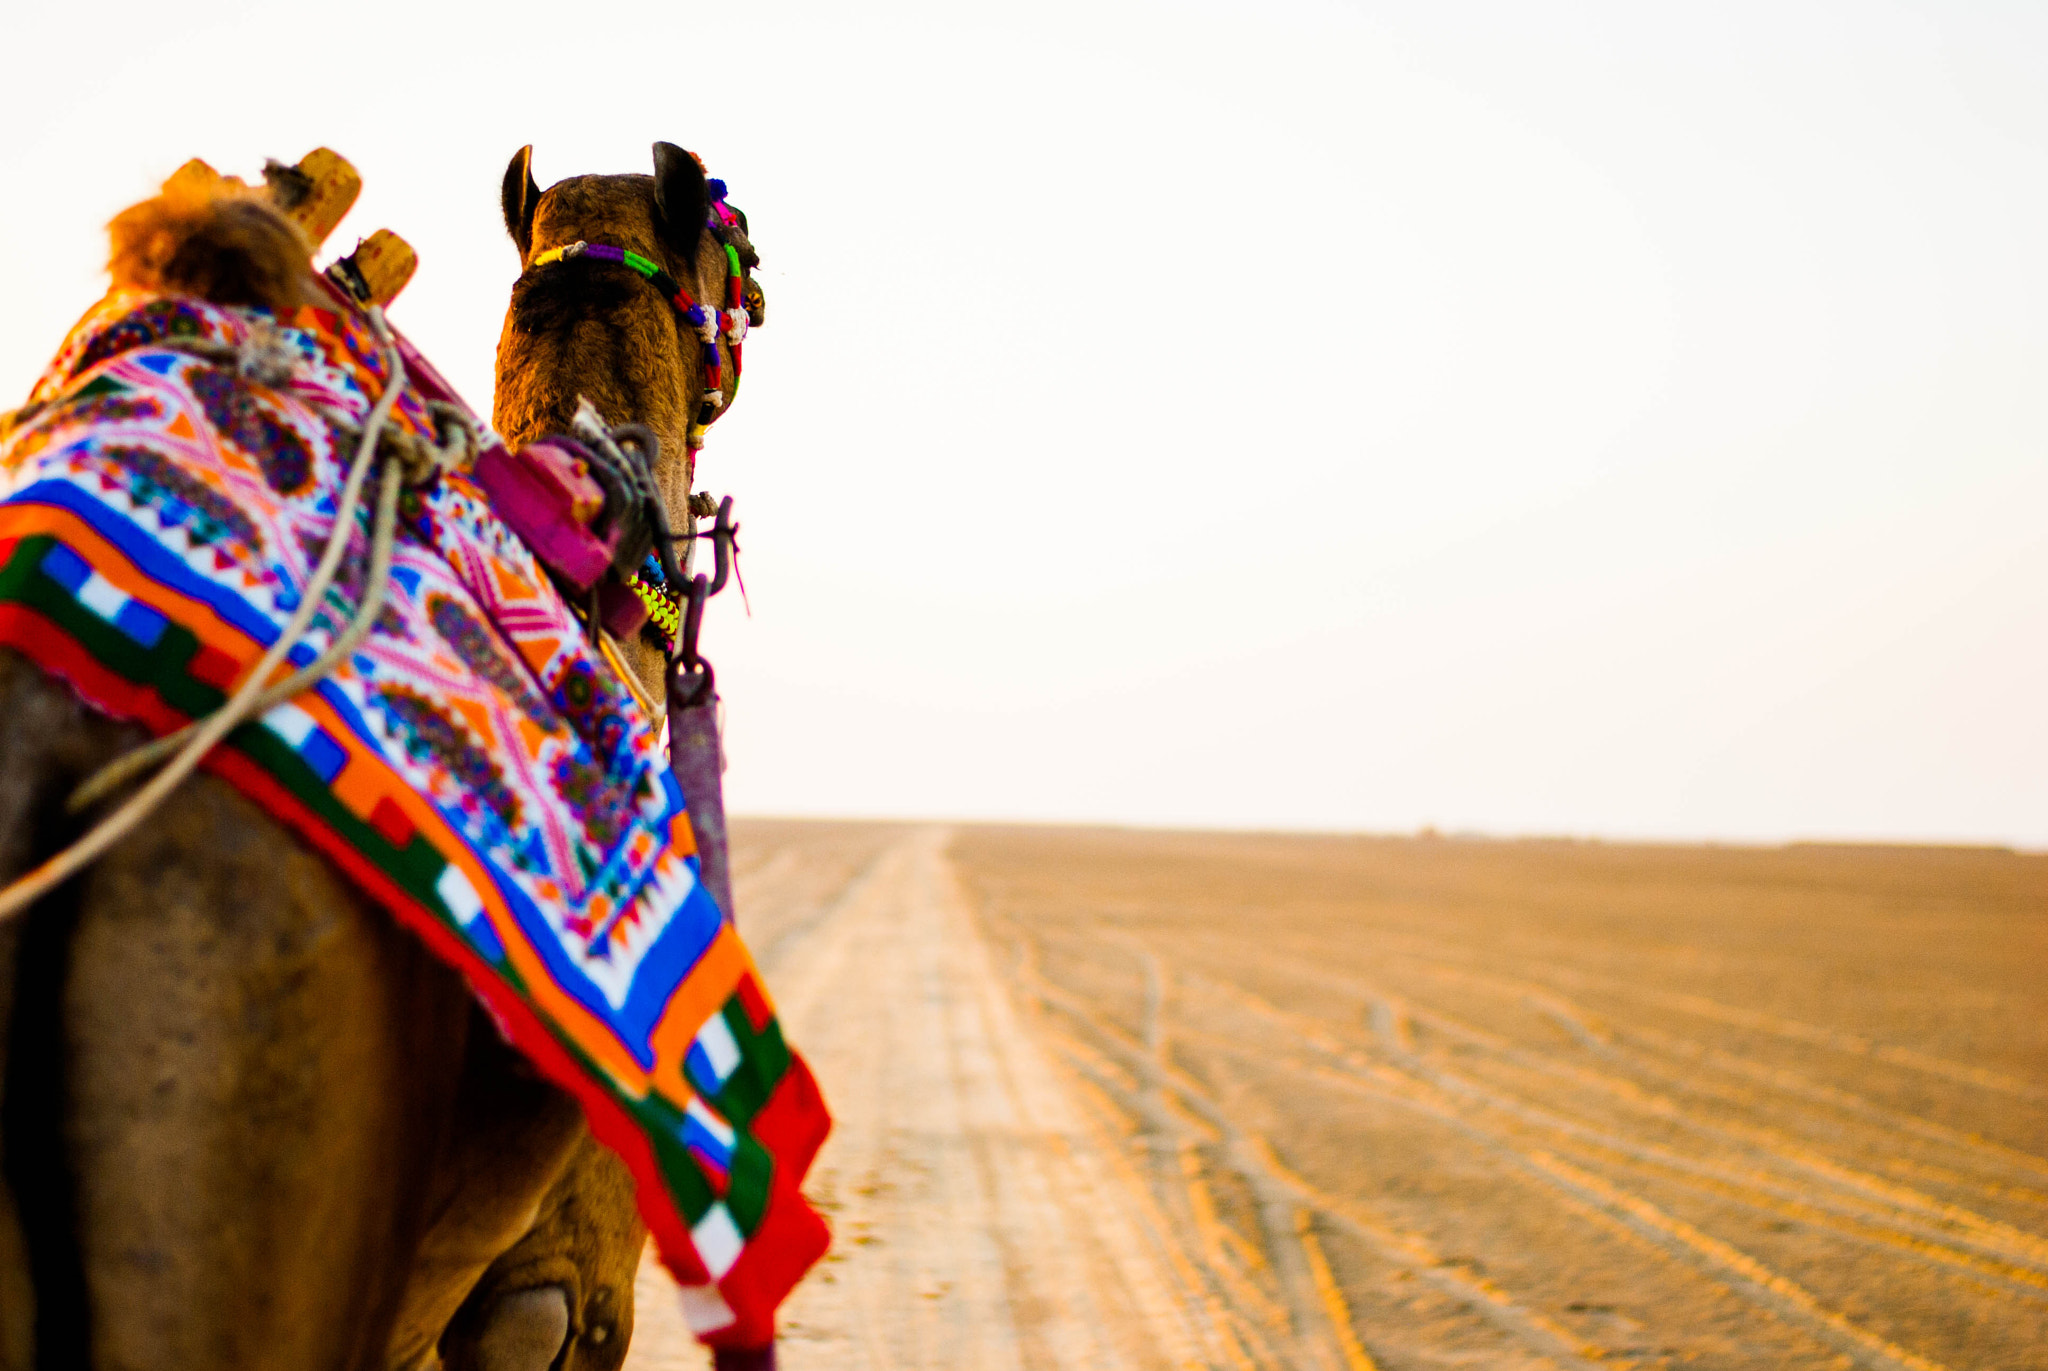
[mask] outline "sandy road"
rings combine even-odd
[[[1147,1203],[1129,1142],[1074,1096],[1073,1077],[1056,1066],[990,958],[945,853],[945,831],[896,829],[865,850],[824,855],[761,844],[744,855],[736,901],[785,1023],[825,1085],[837,1124],[807,1188],[834,1224],[836,1248],[787,1306],[781,1360],[788,1369],[905,1371],[909,1368],[1189,1367],[1219,1364],[1219,1340],[1175,1255],[1167,1228]],[[630,1371],[702,1366],[658,1268],[644,1267]]]

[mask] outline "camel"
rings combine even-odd
[[[407,1370],[443,1364],[453,1371],[611,1371],[623,1361],[632,1330],[632,1278],[645,1239],[624,1165],[591,1138],[578,1105],[506,1046],[453,971],[274,817],[219,777],[202,773],[95,864],[0,931],[0,1371],[51,1367]],[[661,439],[659,481],[675,527],[687,527],[692,420],[708,418],[704,374],[661,297],[590,263],[522,276],[505,319],[495,423],[513,447],[567,428],[580,390],[614,422],[643,423]],[[0,881],[12,879],[70,841],[90,818],[67,814],[63,798],[99,767],[144,739],[143,730],[89,712],[68,689],[11,651],[0,650]],[[702,168],[681,149],[656,143],[654,176],[577,177],[540,194],[523,149],[506,175],[505,216],[523,259],[579,237],[630,247],[684,282],[722,282],[727,260],[702,229],[709,202]],[[230,303],[288,308],[308,289],[306,237],[255,197],[228,197],[164,237],[117,243],[113,279]],[[624,646],[643,691],[660,699],[665,665],[658,649],[638,641]],[[772,1365],[772,1354],[720,1351],[722,1367]]]
[[[498,348],[493,426],[514,449],[570,427],[581,395],[614,423],[641,423],[658,436],[662,460],[655,473],[674,527],[683,527],[694,477],[692,428],[729,408],[740,380],[737,366],[723,366],[720,400],[706,406],[706,379],[697,359],[698,342],[683,329],[662,295],[622,266],[585,258],[526,272],[515,287]],[[587,241],[630,249],[694,288],[696,299],[718,302],[728,270],[724,244],[703,229],[708,190],[702,168],[691,155],[669,144],[655,144],[655,175],[578,176],[541,192],[531,173],[531,148],[520,149],[507,168],[501,193],[505,222],[525,268],[552,250]],[[628,664],[651,699],[662,699],[667,665],[659,649],[639,638],[622,645]],[[752,250],[742,235],[737,244],[742,266],[750,269]]]

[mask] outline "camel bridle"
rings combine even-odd
[[[651,479],[659,442],[644,425],[610,426],[583,400],[572,427],[608,484],[621,487],[622,505],[644,509],[653,544],[638,569],[620,578],[643,604],[671,666],[671,682],[685,706],[710,698],[715,688],[711,666],[696,650],[704,602],[737,576],[737,525],[732,519],[730,497],[719,504],[713,530],[699,534],[694,527],[679,536],[670,532]],[[698,340],[705,390],[685,438],[694,461],[708,429],[729,404],[720,341],[729,348],[734,385],[742,371],[744,339],[765,317],[765,296],[749,272],[760,260],[749,239],[744,213],[727,203],[727,183],[707,177],[709,205],[704,229],[718,241],[726,266],[722,308],[700,301],[661,264],[628,247],[580,239],[536,254],[526,268],[531,273],[579,259],[623,266],[653,286]],[[687,549],[699,538],[710,540],[715,556],[715,576],[690,575]],[[674,545],[684,544],[685,557],[679,568]]]
[[[743,343],[751,326],[758,326],[765,316],[765,298],[748,271],[759,260],[747,236],[743,214],[725,203],[726,183],[714,179],[707,182],[712,194],[706,229],[719,241],[727,266],[724,306],[718,309],[696,300],[687,288],[659,264],[629,248],[581,240],[540,252],[528,265],[529,272],[579,258],[622,265],[652,284],[699,337],[704,375],[704,394],[686,439],[692,452],[702,449],[705,432],[726,406],[720,338],[730,348],[735,385],[742,371]]]

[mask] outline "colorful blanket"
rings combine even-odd
[[[495,519],[477,486],[455,474],[404,497],[388,602],[366,644],[317,688],[235,732],[206,764],[291,825],[463,973],[510,1040],[583,1102],[594,1130],[635,1172],[643,1212],[701,1337],[714,1344],[758,1347],[771,1339],[776,1304],[826,1248],[826,1227],[796,1189],[829,1125],[809,1070],[788,1048],[746,949],[699,880],[690,829],[654,723],[596,653],[524,546]],[[0,641],[67,681],[93,708],[165,733],[213,710],[282,630],[332,529],[346,461],[321,414],[335,411],[359,425],[387,379],[375,340],[357,319],[309,308],[283,320],[177,297],[116,292],[87,313],[36,388],[22,422],[0,444]],[[293,662],[308,662],[351,618],[368,563],[367,500],[343,571]],[[289,362],[289,380],[262,385],[206,344],[246,347],[256,333]],[[428,434],[431,420],[408,391],[392,419],[405,432]]]

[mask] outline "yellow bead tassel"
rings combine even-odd
[[[660,587],[637,577],[630,584],[647,609],[651,620],[663,634],[671,651],[680,636],[682,622],[680,607]]]

